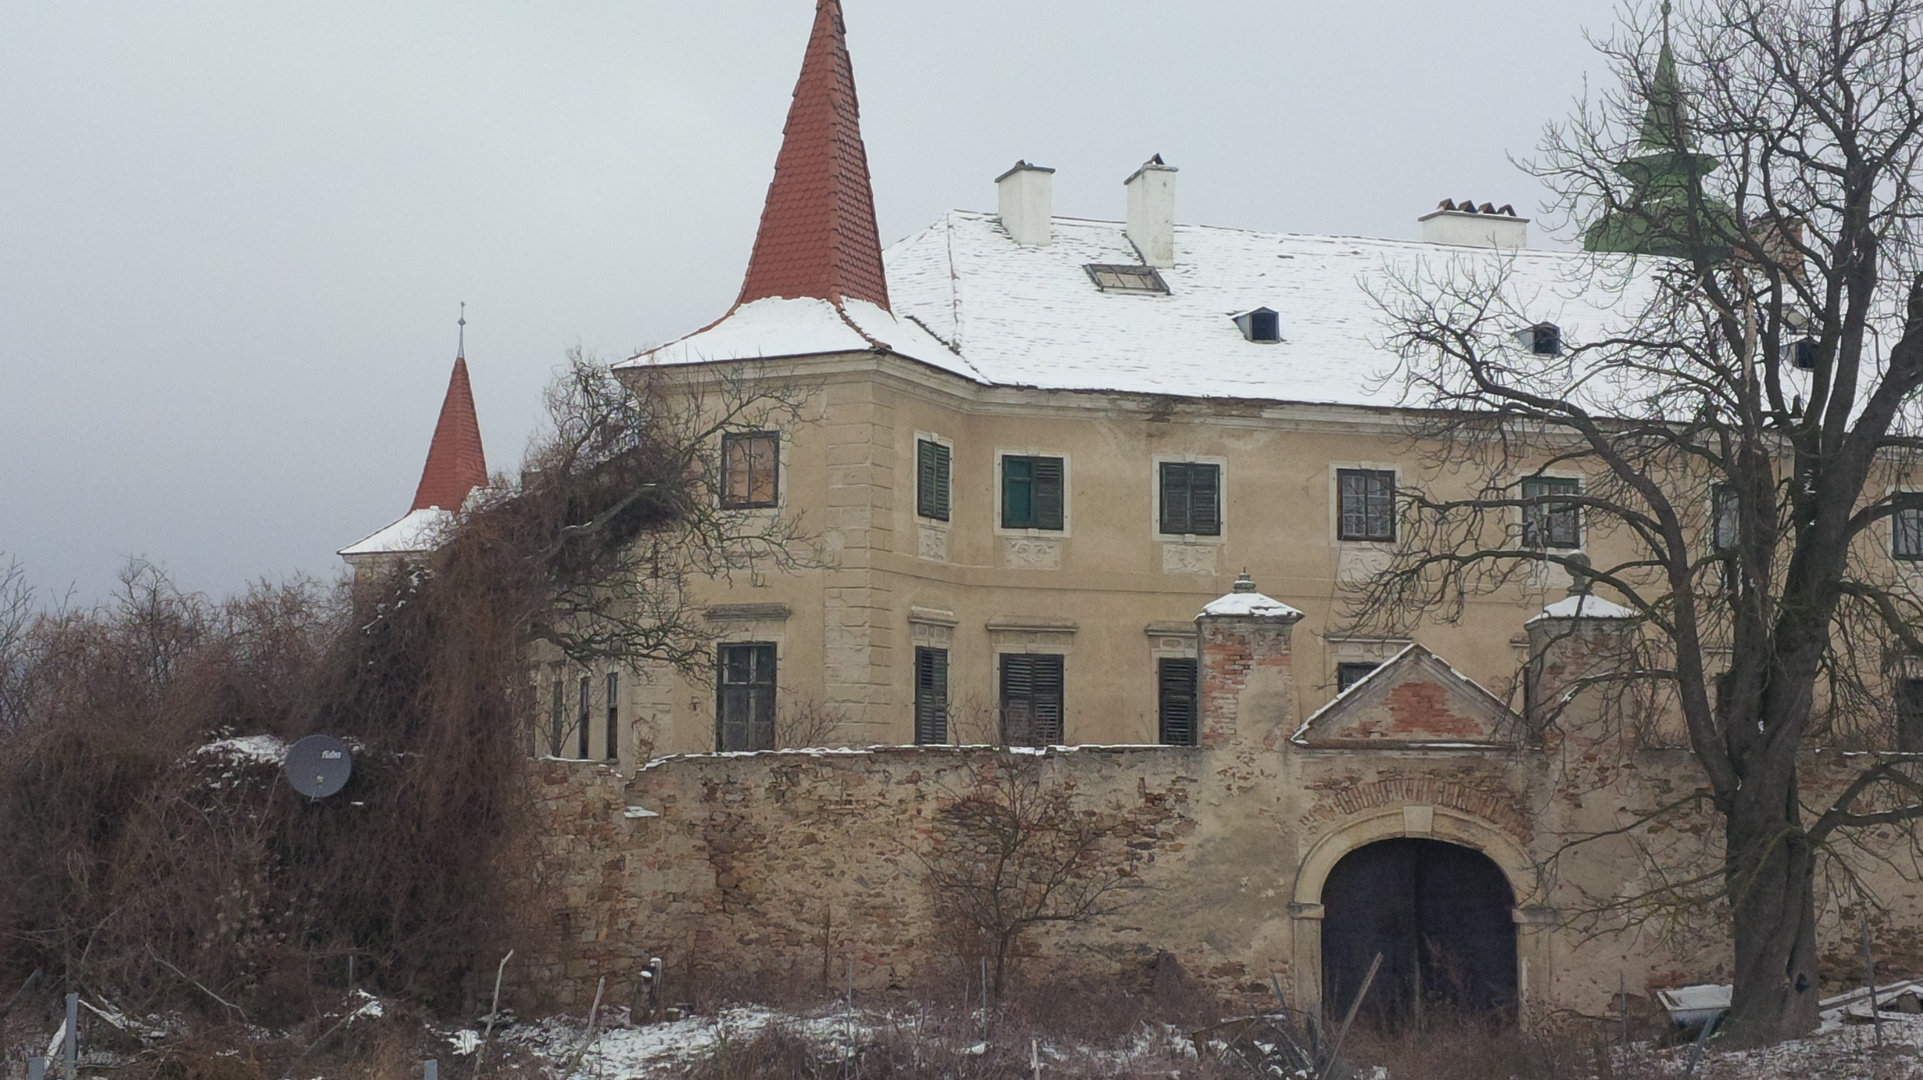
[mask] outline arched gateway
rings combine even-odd
[[[1370,991],[1371,1013],[1391,1016],[1414,1005],[1418,985],[1428,1000],[1517,1015],[1531,1013],[1551,977],[1549,942],[1560,919],[1542,904],[1539,868],[1505,831],[1483,818],[1446,804],[1384,805],[1355,814],[1322,831],[1301,857],[1291,898],[1295,1000],[1337,1012],[1345,1009],[1376,951],[1385,955],[1382,991]]]
[[[1363,1014],[1393,1023],[1438,1007],[1474,1014],[1513,1015],[1519,995],[1514,894],[1500,866],[1479,851],[1439,840],[1399,838],[1374,842],[1351,851],[1336,864],[1323,886],[1322,965],[1323,1001],[1338,1011],[1354,999],[1376,954],[1384,959],[1363,1006]]]

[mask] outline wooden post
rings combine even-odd
[[[77,992],[70,992],[66,997],[66,1015],[63,1048],[64,1069],[67,1080],[77,1080],[77,1038],[78,1004],[79,996]]]
[[[1867,903],[1862,916],[1862,940],[1865,963],[1865,975],[1876,1048],[1880,1052],[1883,1047],[1880,1014],[1877,997]]]

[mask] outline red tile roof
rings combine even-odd
[[[487,483],[487,469],[465,359],[457,357],[422,476],[411,510],[419,510],[436,506],[448,510],[459,510],[470,492]]]
[[[859,108],[839,0],[818,0],[816,19],[793,100],[748,273],[738,304],[771,297],[865,300],[889,309],[868,166],[859,126]]]

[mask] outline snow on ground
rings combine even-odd
[[[664,1075],[731,1042],[751,1039],[773,1026],[804,1038],[829,1054],[844,1054],[887,1035],[908,1036],[916,1041],[936,1036],[923,1032],[921,1018],[912,1014],[844,1010],[823,1015],[811,1016],[751,1006],[727,1008],[717,1014],[635,1026],[627,1025],[626,1009],[612,1009],[584,1052],[587,1025],[575,1018],[553,1018],[518,1026],[496,1036],[563,1068],[580,1055],[578,1064],[565,1076],[570,1080],[643,1080]],[[1073,1043],[1056,1045],[1041,1041],[1034,1050],[1043,1060],[1072,1075],[1107,1075],[1147,1061],[1162,1062],[1194,1056],[1186,1033],[1173,1028],[1139,1032],[1126,1049],[1102,1049]],[[979,1055],[988,1049],[986,1042],[969,1046],[955,1045],[954,1052]]]
[[[1923,1080],[1923,1015],[1882,1023],[1883,1050],[1877,1051],[1875,1026],[1866,1023],[1832,1024],[1811,1037],[1752,1051],[1708,1051],[1695,1071],[1696,1080]],[[1652,1060],[1631,1050],[1630,1067],[1621,1071],[1627,1076],[1684,1077],[1691,1055],[1690,1047],[1665,1051]]]

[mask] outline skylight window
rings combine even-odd
[[[1148,294],[1167,294],[1170,289],[1154,268],[1145,265],[1125,264],[1089,264],[1084,267],[1092,280],[1103,292],[1114,292]]]

